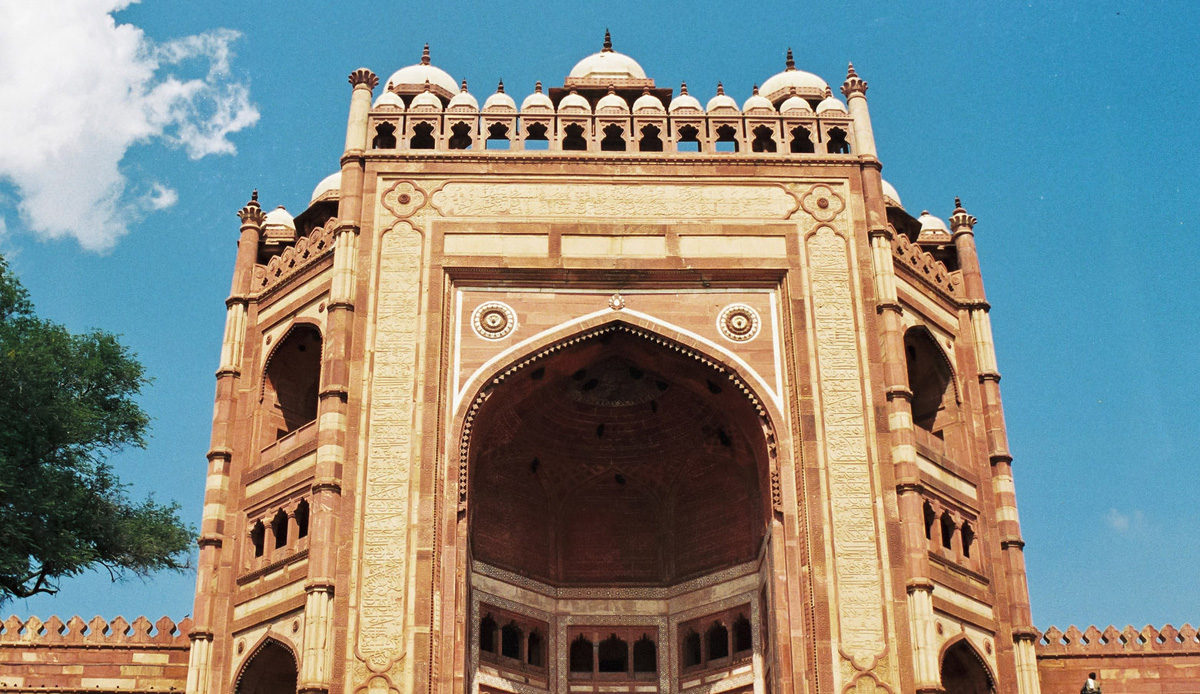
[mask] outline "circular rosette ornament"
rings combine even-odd
[[[485,339],[492,340],[500,340],[511,334],[517,327],[516,314],[510,306],[501,302],[486,302],[477,307],[472,314],[471,323],[476,334]]]
[[[812,188],[802,197],[801,204],[804,210],[817,220],[823,222],[828,222],[834,219],[845,207],[844,201],[832,189],[825,185],[817,185]]]
[[[388,210],[401,219],[407,218],[419,210],[425,203],[426,195],[423,191],[410,181],[399,181],[384,193],[383,204]]]
[[[731,341],[741,343],[748,342],[757,336],[761,328],[761,321],[757,311],[749,306],[742,304],[731,304],[722,310],[717,319],[717,326],[722,335]]]

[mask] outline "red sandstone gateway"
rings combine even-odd
[[[720,87],[704,107],[686,88],[661,88],[606,38],[604,49],[575,65],[561,88],[536,88],[519,106],[502,85],[483,104],[425,56],[392,75],[373,104],[376,75],[355,70],[342,169],[320,182],[304,212],[264,211],[255,194],[244,208],[218,379],[194,623],[184,625],[191,651],[170,624],[114,628],[5,623],[0,690],[186,691],[190,694],[308,692],[775,694],[856,692],[1073,693],[1093,669],[1105,691],[1167,691],[1200,672],[1200,646],[1194,629],[1040,634],[1032,626],[996,361],[970,214],[958,202],[947,223],[926,212],[912,216],[880,174],[862,80],[851,67],[837,99],[823,80],[788,63],[740,105]]]

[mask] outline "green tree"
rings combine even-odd
[[[143,576],[160,569],[186,569],[194,532],[179,520],[177,504],[160,505],[151,498],[133,503],[108,462],[109,456],[130,446],[144,447],[149,418],[134,400],[147,380],[139,362],[111,333],[96,331],[75,335],[62,326],[37,317],[26,291],[0,256],[0,601],[58,591],[57,579],[103,566],[114,579],[131,573]]]

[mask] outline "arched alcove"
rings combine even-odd
[[[962,638],[945,649],[942,656],[941,669],[942,685],[946,694],[993,694],[995,690],[993,680],[987,667],[967,639]]]
[[[929,446],[941,453],[954,457],[961,454],[960,428],[961,420],[957,390],[949,359],[925,326],[916,326],[905,332],[904,341],[909,389],[912,394],[911,404],[913,423],[918,432],[918,442]]]
[[[317,415],[322,346],[321,334],[316,327],[308,324],[298,324],[292,328],[273,350],[268,360],[264,378],[263,400],[265,417],[264,432],[267,441],[273,441],[315,420]]]
[[[295,656],[288,647],[273,639],[267,639],[250,655],[237,679],[236,694],[295,694],[297,687],[297,668]]]
[[[754,657],[750,635],[771,607],[760,603],[763,583],[771,580],[772,466],[763,405],[725,363],[646,329],[616,321],[561,340],[515,360],[496,377],[482,380],[484,391],[473,400],[464,435],[466,485],[459,490],[465,513],[467,586],[476,616],[498,609],[522,616],[531,627],[557,634],[546,656],[553,690],[572,682],[631,682],[656,677],[665,692],[668,677],[681,675],[657,659],[682,651],[686,666],[718,681],[750,663],[762,677],[762,660]],[[468,677],[527,676],[515,664],[481,655],[479,661],[500,668],[483,676],[472,669]],[[481,654],[494,647],[489,625],[475,624],[467,631]],[[689,637],[699,645],[702,632],[712,657],[688,661]],[[728,625],[739,619],[736,653]]]

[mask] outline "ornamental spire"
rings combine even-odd
[[[500,79],[498,83],[497,90],[496,94],[497,93],[501,94],[505,93],[504,84],[502,79]]]
[[[724,95],[724,91],[722,82],[719,81],[717,87],[717,95]]]
[[[786,70],[789,71],[795,70],[795,62],[793,57],[793,53],[791,47],[787,49],[785,65],[786,63]]]
[[[611,35],[607,27],[605,33],[604,41],[603,43],[602,52],[613,52],[613,48],[612,44]]]
[[[847,99],[853,94],[857,94],[864,95],[867,90],[867,83],[859,77],[854,68],[852,61],[848,65],[848,71],[846,79],[840,90]]]
[[[685,81],[681,83],[680,93],[681,97],[682,95],[686,95],[688,94],[686,82]]]
[[[543,86],[541,81],[540,80],[535,83],[535,91],[538,95],[543,93]]]
[[[429,44],[425,42],[424,46],[421,61],[421,65],[429,65],[431,61],[430,60],[430,51]]]
[[[463,78],[461,85],[461,91],[465,93],[466,92],[468,92],[468,87],[467,80]]]
[[[949,220],[951,229],[956,235],[960,230],[970,233],[977,222],[977,218],[969,214],[963,207],[960,198],[955,196],[955,209]]]

